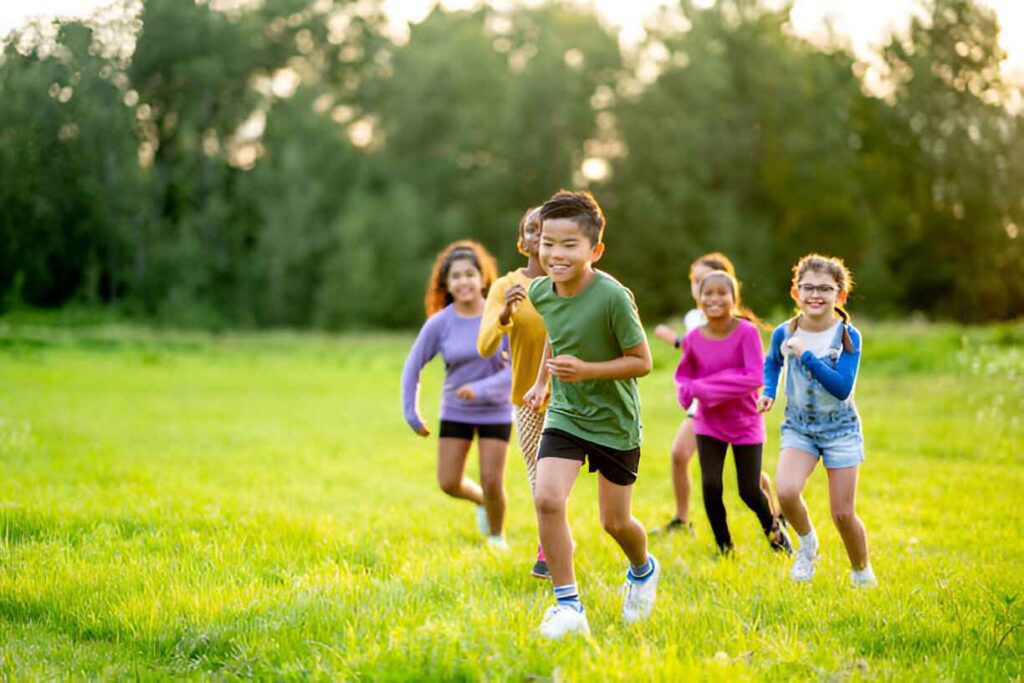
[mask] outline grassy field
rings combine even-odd
[[[786,578],[787,562],[770,554],[728,477],[726,502],[738,550],[735,560],[717,561],[698,493],[695,501],[696,539],[674,535],[651,543],[665,569],[652,621],[627,629],[618,617],[624,560],[597,520],[595,479],[582,477],[571,504],[581,588],[594,636],[555,643],[539,641],[533,631],[550,599],[549,585],[528,577],[537,532],[518,450],[509,457],[510,554],[490,553],[476,535],[471,506],[444,497],[434,486],[435,441],[419,439],[401,422],[398,373],[411,336],[211,335],[151,332],[133,327],[46,327],[8,321],[0,328],[0,677],[11,680],[65,678],[456,679],[519,680],[1007,680],[1024,675],[1024,325],[983,328],[865,325],[866,353],[857,393],[869,447],[858,497],[880,586],[866,593],[849,588],[845,555],[829,517],[824,475],[816,472],[806,493],[825,553],[813,585],[795,585]],[[658,345],[654,373],[641,382],[646,437],[635,511],[648,527],[665,523],[672,510],[667,448],[680,419],[671,388],[672,353]],[[425,376],[424,411],[434,422],[441,369],[436,362]],[[770,419],[765,468],[775,469],[779,410]]]

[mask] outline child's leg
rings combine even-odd
[[[713,437],[697,434],[696,439],[701,469],[702,488],[705,510],[712,528],[718,548],[723,551],[732,547],[731,537],[728,527],[725,507],[723,501],[723,489],[722,476],[728,444]]]
[[[441,490],[450,496],[471,501],[479,505],[484,505],[484,496],[481,487],[465,476],[466,459],[472,442],[466,439],[444,437],[438,439],[438,452],[437,479]]]
[[[643,525],[631,515],[631,498],[633,485],[622,486],[614,483],[605,478],[603,474],[599,474],[599,507],[602,526],[608,534],[612,536],[622,549],[633,567],[639,567],[647,563],[647,537]]]
[[[525,406],[517,406],[515,410],[516,429],[519,445],[526,467],[532,495],[536,491],[537,456],[545,417],[544,412],[538,412]]]
[[[504,479],[508,442],[500,439],[490,438],[481,438],[478,442],[480,458],[480,472],[481,484],[491,532],[493,536],[502,536],[507,501],[504,483]]]
[[[802,492],[818,461],[817,457],[796,448],[782,449],[776,471],[776,487],[781,508],[789,523],[800,536],[805,536],[813,529],[806,506],[802,497]]]
[[[573,546],[571,532],[567,517],[567,502],[579,472],[582,463],[573,459],[554,457],[546,457],[538,460],[535,503],[541,540],[547,560],[553,586],[562,586],[575,583],[573,564]]]
[[[770,477],[763,469],[760,474],[760,487],[768,502],[773,518],[778,517],[780,513],[780,509],[774,495]]]
[[[750,445],[733,445],[733,452],[737,476],[737,480],[740,496],[743,501],[757,516],[763,530],[766,534],[770,533],[773,523],[773,518],[768,499],[760,487],[760,480],[763,444],[752,444]]]
[[[672,477],[676,503],[676,509],[675,518],[685,523],[689,521],[689,512],[691,491],[690,464],[696,449],[696,440],[694,430],[694,422],[692,418],[686,417],[681,425],[671,445]]]
[[[833,521],[843,541],[853,569],[864,569],[868,564],[868,552],[864,525],[855,512],[855,495],[860,466],[854,466],[837,469],[826,469],[829,487],[830,504]]]

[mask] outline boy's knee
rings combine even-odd
[[[625,528],[629,525],[630,519],[626,517],[607,515],[602,515],[601,520],[603,529],[611,536],[616,537],[622,533]]]
[[[545,515],[553,515],[564,514],[566,507],[566,503],[563,498],[543,492],[538,492],[535,499],[535,506],[538,514]]]

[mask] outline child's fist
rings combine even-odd
[[[760,413],[765,413],[771,410],[774,403],[774,399],[770,397],[762,395],[757,402],[757,411]]]

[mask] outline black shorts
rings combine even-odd
[[[507,442],[511,439],[512,423],[486,424],[476,424],[456,421],[440,420],[439,438],[454,438],[472,440],[476,432],[480,438],[498,439]]]
[[[640,454],[640,449],[618,450],[586,440],[561,430],[551,428],[543,430],[538,453],[538,459],[551,457],[575,460],[584,463],[589,459],[589,472],[597,471],[612,483],[623,486],[633,485],[637,479]]]

